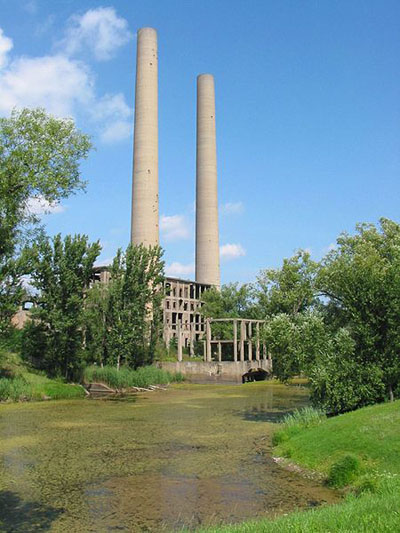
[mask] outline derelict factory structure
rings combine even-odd
[[[195,281],[166,277],[166,296],[164,302],[164,338],[167,343],[179,334],[182,340],[183,346],[193,349],[194,341],[203,337],[204,325],[199,311],[202,292],[212,286],[220,287],[218,212],[217,185],[215,100],[214,77],[209,74],[201,74],[197,80],[197,139],[196,162],[196,270]],[[137,42],[133,163],[131,235],[131,243],[149,246],[159,245],[158,142],[158,63],[157,32],[152,28],[143,28],[138,31]]]

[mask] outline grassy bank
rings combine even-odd
[[[150,385],[158,385],[167,384],[173,382],[180,382],[184,379],[181,373],[173,373],[151,366],[144,367],[134,370],[123,367],[118,370],[114,367],[106,366],[102,368],[97,366],[91,366],[85,369],[84,375],[84,379],[86,383],[95,382],[101,382],[106,384],[115,389],[123,389],[133,387],[147,387]]]
[[[66,399],[81,398],[85,396],[83,388],[79,385],[69,384],[62,381],[50,379],[40,372],[34,370],[23,363],[17,354],[3,350],[1,354],[0,377],[0,401],[22,401],[33,400],[56,399]]]
[[[348,492],[342,503],[313,510],[293,513],[275,520],[264,520],[256,522],[248,522],[235,526],[218,527],[201,530],[210,533],[303,532],[361,532],[372,531],[379,532],[400,531],[400,401],[368,407],[329,419],[311,409],[287,418],[275,435],[274,455],[284,457],[289,461],[320,473],[331,486],[343,488]]]

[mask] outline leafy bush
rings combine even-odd
[[[104,366],[103,368],[95,366],[90,366],[85,369],[84,378],[86,382],[102,382],[113,388],[117,389],[135,387],[145,387],[156,384],[166,384],[172,382],[180,382],[184,379],[181,373],[172,374],[164,370],[151,366],[142,367],[135,370],[125,367],[121,367],[118,371],[116,367]]]
[[[337,488],[342,488],[354,481],[360,472],[361,468],[361,464],[359,459],[356,456],[348,454],[336,462],[332,464],[329,473],[327,480],[329,486]]]
[[[313,403],[320,406],[330,413],[339,413],[356,409],[383,400],[385,395],[385,386],[383,380],[383,371],[378,365],[371,361],[368,365],[361,365],[355,360],[353,352],[345,348],[345,341],[341,347],[338,343],[336,353],[327,355],[323,361],[318,362],[310,372],[311,396]]]

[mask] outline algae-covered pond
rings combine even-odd
[[[7,405],[0,406],[0,530],[14,532],[52,531],[56,532],[173,531],[185,527],[194,529],[200,525],[232,522],[290,511],[298,507],[305,508],[334,501],[335,495],[315,482],[283,470],[270,457],[269,439],[275,423],[286,413],[307,403],[307,391],[300,387],[288,387],[266,383],[253,383],[244,385],[177,385],[165,391],[151,392],[130,400],[77,400]]]

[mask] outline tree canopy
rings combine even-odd
[[[49,206],[85,187],[85,182],[81,179],[79,163],[88,156],[91,146],[90,138],[78,130],[71,119],[60,119],[47,114],[43,109],[24,109],[13,111],[10,117],[0,119],[0,329],[9,323],[10,318],[21,296],[21,276],[24,270],[20,261],[15,256],[16,247],[23,244],[23,236],[29,235],[29,230],[39,222],[39,218],[29,207],[29,202],[36,201],[43,205]]]
[[[91,144],[89,137],[76,129],[73,120],[56,118],[48,114],[42,109],[13,110],[9,118],[0,118],[0,257],[12,251],[19,229],[28,222],[37,222],[36,216],[27,209],[28,200],[33,199],[54,203],[85,187],[85,183],[80,176],[80,162],[87,157]]]
[[[161,305],[164,292],[163,286],[164,274],[161,248],[129,245],[126,252],[118,251],[110,270],[111,278],[109,283],[103,288],[95,286],[89,291],[86,307],[86,320],[88,340],[88,348],[91,353],[90,358],[95,354],[98,362],[119,366],[123,364],[135,367],[152,362],[157,345],[160,340],[162,328],[162,309]]]
[[[400,225],[383,217],[378,224],[357,224],[354,236],[343,232],[338,238],[336,247],[319,262],[312,261],[308,252],[300,250],[291,258],[284,260],[281,268],[263,270],[254,285],[240,287],[233,285],[222,287],[221,291],[211,291],[205,295],[205,305],[202,311],[205,316],[231,317],[236,316],[263,318],[267,321],[261,333],[273,360],[275,375],[284,382],[296,375],[303,374],[309,377],[313,401],[331,412],[340,412],[383,400],[400,396]],[[221,326],[221,335],[230,334]]]
[[[86,235],[66,236],[63,240],[60,234],[53,238],[42,237],[28,249],[24,250],[31,277],[31,282],[37,293],[37,307],[32,310],[32,320],[25,332],[25,350],[35,361],[38,366],[46,370],[49,374],[60,375],[66,378],[74,377],[83,364],[82,357],[84,326],[84,310],[86,296],[92,277],[94,263],[101,250],[98,242],[90,244]]]

